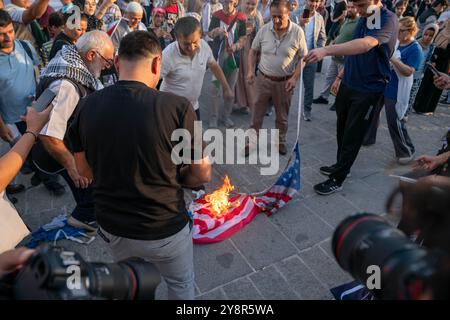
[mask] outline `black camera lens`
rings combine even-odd
[[[151,264],[141,259],[131,258],[115,264],[97,263],[92,263],[89,265],[88,278],[88,288],[92,295],[108,299],[129,300],[153,300],[155,291],[160,282],[160,277],[156,268]]]
[[[399,230],[393,227],[384,219],[378,215],[366,213],[360,213],[344,219],[335,230],[332,241],[332,249],[337,261],[341,267],[355,278],[365,284],[367,280],[372,274],[368,266],[377,266],[380,271],[381,288],[373,291],[377,297],[383,299],[413,299],[419,297],[425,289],[427,283],[434,272],[436,264],[435,259],[427,253],[425,249],[413,243]]]

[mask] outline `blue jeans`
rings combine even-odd
[[[312,108],[312,104],[314,92],[314,84],[315,72],[317,68],[317,64],[306,64],[303,70],[304,97],[304,111],[309,112],[311,112]]]

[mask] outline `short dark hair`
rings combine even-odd
[[[174,32],[176,36],[180,35],[184,37],[186,37],[192,34],[196,31],[201,29],[199,21],[195,18],[191,16],[187,16],[185,17],[179,18],[174,27]]]
[[[275,7],[277,8],[284,7],[289,11],[290,11],[290,6],[289,1],[285,0],[273,0],[270,5],[270,8]]]
[[[50,14],[49,19],[49,24],[48,22],[49,27],[60,27],[64,25],[65,24],[64,20],[64,16],[62,13],[58,12],[54,12]]]
[[[447,4],[447,0],[436,0],[432,3],[431,7],[435,8],[436,7],[439,5],[443,5],[446,6]]]
[[[160,43],[157,37],[153,31],[135,31],[126,35],[120,42],[118,53],[118,57],[127,60],[135,60],[141,58],[147,58],[154,55],[160,55],[162,50],[161,49]]]
[[[11,24],[12,22],[11,16],[9,14],[6,10],[0,9],[0,27],[5,27]]]

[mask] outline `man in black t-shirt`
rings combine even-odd
[[[145,31],[136,31],[125,36],[120,43],[116,67],[120,74],[119,81],[115,84],[92,94],[79,103],[79,111],[71,125],[69,135],[76,153],[80,172],[92,169],[93,179],[93,192],[96,217],[100,228],[99,233],[108,244],[117,260],[133,257],[140,257],[155,264],[168,285],[169,299],[194,299],[194,287],[193,247],[189,216],[186,210],[182,187],[196,187],[209,181],[211,176],[211,167],[206,159],[198,159],[200,164],[178,165],[172,161],[171,153],[177,142],[172,141],[172,134],[177,128],[189,131],[193,143],[194,122],[196,117],[193,107],[187,99],[173,94],[154,90],[160,77],[161,48],[155,35]]]

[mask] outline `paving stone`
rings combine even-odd
[[[227,300],[227,298],[221,288],[218,288],[202,295],[196,297],[197,300]]]
[[[252,222],[242,229],[231,238],[232,241],[255,269],[259,269],[296,253],[296,249],[275,227],[269,220],[273,217],[269,218],[267,216],[260,214],[254,218]]]
[[[253,274],[249,276],[252,281],[261,293],[265,299],[276,300],[290,300],[299,298],[295,293],[290,287],[286,281],[274,266],[270,266]]]
[[[325,223],[316,215],[312,212],[299,200],[289,204],[273,216],[273,221],[280,229],[296,246],[300,250],[310,247],[319,242],[329,237],[333,229]]]
[[[223,289],[227,296],[231,300],[259,300],[263,299],[263,298],[254,285],[247,277],[245,277],[232,282],[224,286]]]
[[[330,291],[317,279],[300,259],[297,255],[280,262],[276,265],[278,269],[283,275],[286,278],[289,285],[301,299],[310,300],[328,300],[332,298]]]
[[[338,193],[337,193],[324,197],[319,195],[305,199],[302,203],[309,209],[313,212],[320,216],[326,223],[333,227],[335,227],[346,217],[353,214],[359,210],[354,206],[347,200]]]
[[[196,283],[202,293],[229,282],[236,278],[241,277],[253,271],[237,250],[232,245],[229,240],[218,243],[205,245],[194,245],[194,259]]]
[[[354,180],[352,181],[344,182],[343,187],[343,191],[340,192],[340,194],[362,211],[374,213],[381,213],[385,211],[385,203],[386,199],[385,195],[381,194],[360,180]]]
[[[45,211],[46,210],[51,209],[51,200],[49,192],[45,188],[42,184],[41,185],[33,188],[28,189],[26,193],[27,209],[27,215],[32,215],[32,213]]]
[[[319,280],[330,288],[343,284],[352,280],[352,278],[341,269],[338,265],[335,260],[331,258],[326,254],[325,254],[319,246],[314,246],[313,248],[303,251],[299,255],[300,257],[310,269],[312,272]]]

